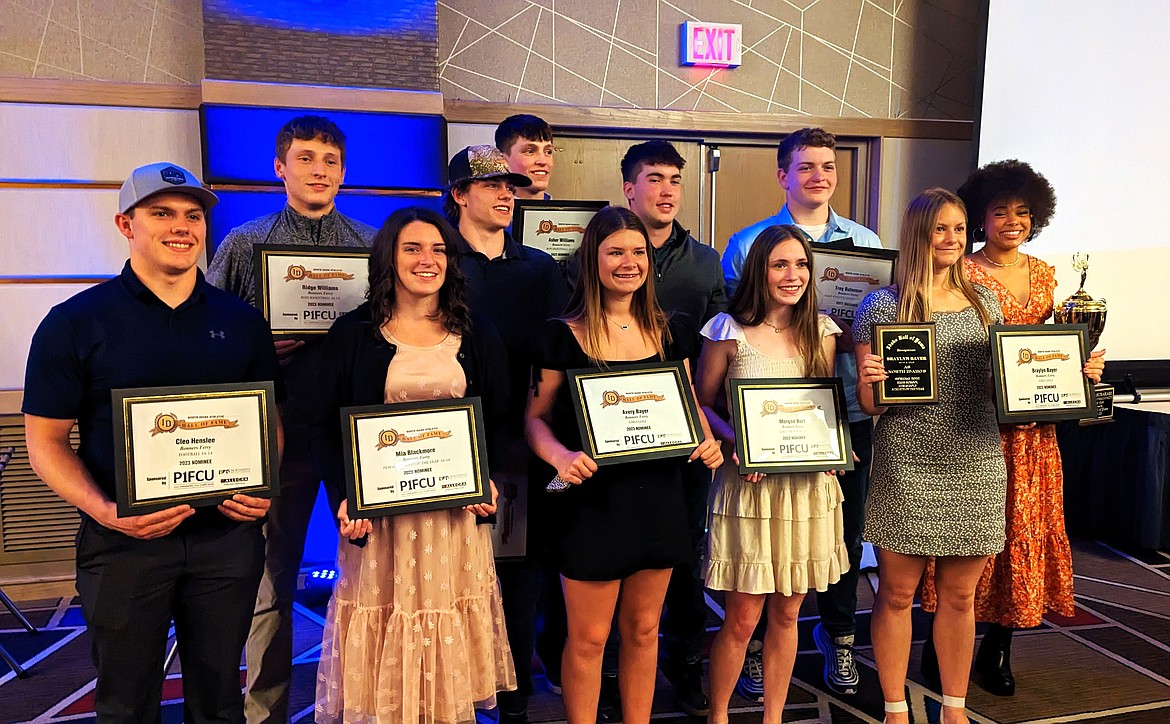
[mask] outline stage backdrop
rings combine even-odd
[[[1170,10],[1164,0],[1131,0],[1125,3],[1104,3],[1093,0],[990,0],[983,102],[979,135],[979,163],[1015,158],[1029,162],[1053,184],[1059,201],[1053,222],[1025,250],[1057,266],[1057,301],[1075,292],[1079,279],[1070,266],[1073,252],[1089,252],[1090,266],[1086,291],[1109,302],[1108,321],[1101,343],[1112,360],[1170,359],[1170,303],[1166,294],[1170,277],[1170,241],[1161,227],[1170,194],[1166,165],[1170,158],[1170,136],[1164,122],[1170,111],[1170,88],[1163,82],[1165,42],[1170,32]]]

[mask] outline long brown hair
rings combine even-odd
[[[645,226],[633,212],[623,207],[607,206],[595,214],[587,226],[577,255],[579,272],[571,293],[564,322],[581,322],[585,328],[583,351],[596,364],[604,366],[605,362],[601,356],[602,341],[609,338],[610,327],[602,302],[602,286],[600,281],[598,256],[601,243],[613,234],[625,230],[634,230],[642,236],[646,245],[647,262],[652,264],[653,252]],[[671,341],[667,318],[657,301],[654,285],[654,275],[651,267],[646,275],[644,284],[634,293],[631,308],[633,316],[643,333],[649,336],[658,357],[665,360],[665,344]]]
[[[793,308],[792,325],[795,331],[797,345],[803,359],[805,374],[811,377],[827,377],[830,369],[829,361],[824,352],[815,283],[814,254],[805,234],[792,225],[773,225],[762,231],[752,244],[743,265],[743,276],[729,304],[729,313],[741,326],[757,326],[763,322],[771,299],[767,282],[769,258],[775,247],[784,241],[793,240],[799,242],[808,261],[809,281],[805,291]]]
[[[899,236],[899,256],[895,270],[898,304],[897,321],[905,323],[931,321],[933,315],[932,298],[933,279],[935,271],[933,263],[932,234],[941,210],[948,204],[956,206],[966,217],[966,207],[958,196],[944,188],[933,188],[922,192],[910,202],[904,215]],[[948,271],[948,280],[974,307],[984,325],[990,324],[991,319],[973,285],[966,275],[961,257]]]
[[[471,316],[465,294],[465,278],[458,264],[456,233],[448,222],[437,212],[421,207],[407,207],[395,211],[386,220],[374,238],[368,265],[369,275],[369,288],[366,296],[372,306],[371,315],[377,327],[393,316],[398,278],[396,261],[399,238],[407,225],[416,221],[435,226],[444,242],[447,263],[444,281],[439,291],[439,317],[445,329],[456,334],[465,334],[471,330]]]

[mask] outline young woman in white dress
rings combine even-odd
[[[808,589],[823,591],[849,568],[841,505],[843,494],[834,472],[740,475],[736,456],[728,454],[712,489],[706,583],[710,589],[726,591],[724,620],[710,652],[711,724],[727,723],[729,702],[744,661],[748,643],[766,605],[769,619],[764,640],[764,723],[780,723],[797,650],[797,614]],[[717,315],[701,330],[705,339],[698,367],[697,394],[715,436],[735,449],[735,430],[717,408],[717,399],[732,378],[761,378],[832,377],[836,337],[842,329],[818,311],[813,277],[813,254],[804,234],[793,226],[777,225],[764,230],[752,245],[744,264],[744,275],[727,312]]]

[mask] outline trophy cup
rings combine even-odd
[[[1072,265],[1074,270],[1080,272],[1080,285],[1077,291],[1062,302],[1054,310],[1055,322],[1061,324],[1086,324],[1088,328],[1088,352],[1092,351],[1098,343],[1105,326],[1107,310],[1105,299],[1094,300],[1083,288],[1086,280],[1089,263],[1089,255],[1078,252],[1073,254]],[[1094,398],[1097,414],[1093,419],[1081,420],[1081,424],[1112,421],[1113,415],[1113,403],[1114,389],[1112,385],[1099,383],[1094,386]]]

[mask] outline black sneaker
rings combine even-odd
[[[696,717],[706,717],[710,710],[710,701],[702,689],[702,661],[687,662],[679,666],[664,666],[664,672],[670,682],[679,707],[683,712]]]
[[[831,637],[820,622],[814,628],[813,633],[814,642],[825,659],[824,670],[824,680],[827,687],[839,694],[848,695],[856,694],[859,683],[859,675],[853,657],[854,635]]]
[[[622,721],[622,715],[619,684],[617,675],[602,675],[597,714],[597,724],[612,724]]]
[[[752,639],[748,646],[741,674],[737,684],[736,689],[740,696],[752,702],[762,703],[764,696],[763,666],[762,653],[763,643]]]

